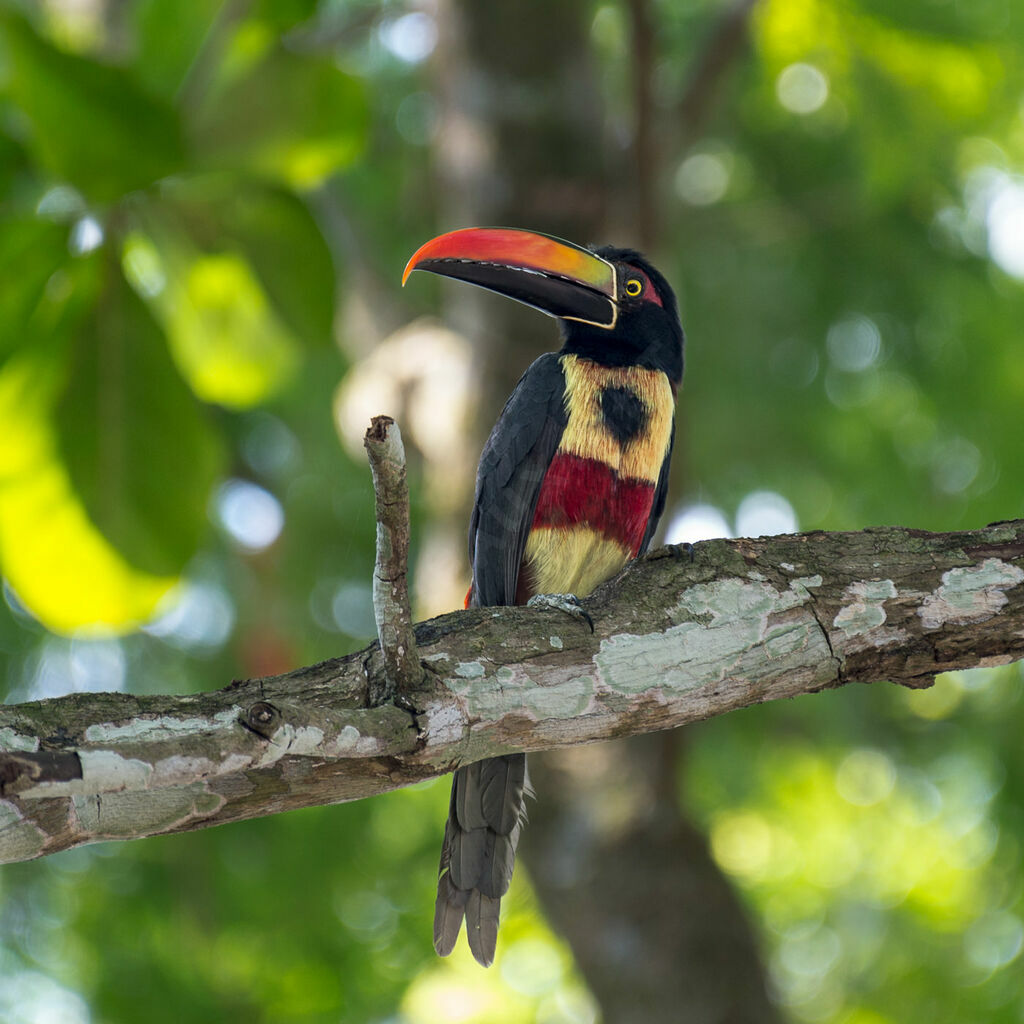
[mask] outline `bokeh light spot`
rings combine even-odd
[[[732,533],[724,513],[713,504],[699,503],[677,510],[669,522],[666,532],[665,540],[666,544],[696,543],[702,540],[731,537]]]
[[[981,464],[981,453],[975,445],[963,438],[955,437],[936,446],[932,461],[932,478],[936,488],[945,494],[957,494],[966,489],[977,477]]]
[[[781,71],[776,81],[776,94],[781,106],[796,114],[805,115],[815,112],[823,106],[829,96],[829,85],[827,77],[816,67],[806,63],[799,62],[790,65]]]
[[[85,255],[95,250],[104,242],[104,231],[98,220],[92,216],[84,216],[77,221],[72,229],[69,241],[69,249],[73,255],[80,256]]]
[[[195,653],[209,653],[221,647],[229,637],[235,621],[234,605],[224,588],[211,582],[198,581],[183,583],[173,591],[167,609],[156,620],[144,627],[144,631],[165,641],[173,646]]]
[[[991,258],[1005,273],[1024,280],[1024,184],[1004,178],[995,190],[989,204],[985,220],[988,234],[988,247]]]
[[[796,514],[791,504],[779,493],[768,491],[755,491],[743,498],[737,510],[736,523],[737,535],[744,537],[770,536],[796,532],[798,527]]]
[[[383,23],[379,30],[380,39],[387,50],[404,62],[411,64],[422,62],[433,52],[437,41],[437,26],[433,18],[425,12],[418,11],[409,13]]]
[[[876,324],[868,316],[856,315],[841,320],[830,327],[827,336],[827,348],[831,362],[840,370],[855,372],[866,370],[877,362],[881,351],[881,334]]]
[[[439,116],[437,100],[428,92],[419,91],[406,96],[398,105],[395,115],[395,125],[398,132],[407,142],[416,145],[425,145],[431,142],[436,132]]]
[[[531,996],[538,996],[556,987],[562,979],[564,969],[557,949],[551,943],[539,938],[524,938],[512,944],[502,956],[500,969],[503,980],[516,991]]]
[[[984,970],[992,971],[1007,965],[1019,955],[1024,944],[1024,928],[1020,919],[1008,911],[997,911],[982,916],[971,925],[964,937],[965,952],[972,964]]]
[[[257,473],[273,476],[293,467],[301,457],[301,448],[294,434],[281,419],[263,411],[257,411],[251,415],[248,429],[242,439],[241,446],[243,456],[250,467]]]
[[[714,821],[711,832],[711,849],[716,862],[725,870],[733,874],[757,877],[763,874],[772,852],[772,840],[771,829],[763,817],[752,812],[723,814]]]
[[[353,581],[343,581],[334,591],[331,603],[331,612],[336,628],[342,632],[357,638],[368,638],[376,635],[376,625],[374,619],[371,588],[365,583]]]
[[[720,154],[703,152],[688,157],[680,164],[675,177],[675,189],[680,198],[693,205],[702,206],[710,205],[720,200],[726,193],[730,177],[730,169],[726,160]]]
[[[154,298],[162,293],[166,285],[166,277],[160,256],[154,244],[146,237],[136,232],[128,235],[124,242],[122,256],[122,267],[128,281],[143,298]]]
[[[248,551],[257,552],[271,545],[279,536],[284,524],[284,511],[278,499],[268,491],[250,481],[233,479],[223,484],[218,490],[215,501],[216,513],[221,524],[235,542]]]
[[[849,803],[866,807],[879,803],[892,793],[896,780],[896,770],[890,758],[882,752],[868,749],[858,749],[849,754],[838,767],[835,782],[838,793]]]
[[[36,207],[36,212],[39,217],[59,222],[65,222],[82,215],[87,207],[83,197],[77,190],[67,185],[57,185],[47,190],[40,198]]]

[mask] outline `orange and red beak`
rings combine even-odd
[[[612,329],[618,316],[616,267],[587,249],[548,235],[510,228],[467,228],[443,234],[422,245],[408,262],[403,273],[403,285],[412,271],[422,270],[468,282],[502,294],[556,317]]]

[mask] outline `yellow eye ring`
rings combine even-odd
[[[628,296],[635,297],[640,295],[643,289],[642,282],[636,278],[632,278],[627,281],[625,285],[625,291]]]

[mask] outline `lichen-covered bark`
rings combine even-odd
[[[365,434],[364,443],[370,463],[374,485],[376,518],[376,557],[373,578],[373,609],[384,666],[386,689],[369,693],[373,702],[378,703],[414,688],[423,675],[417,652],[408,592],[408,551],[410,535],[409,504],[404,446],[398,425],[389,416],[375,416]]]
[[[707,542],[689,552],[662,548],[587,599],[595,633],[553,610],[517,608],[473,609],[419,624],[415,635],[426,672],[411,713],[387,703],[372,707],[369,694],[382,691],[383,664],[377,648],[277,677],[237,682],[218,692],[176,697],[87,694],[0,708],[0,860],[27,859],[91,841],[183,831],[308,805],[362,798],[444,773],[459,763],[513,750],[527,751],[665,729],[751,704],[854,682],[885,680],[922,687],[943,670],[1008,663],[1024,655],[1024,520],[970,532],[938,534],[899,529]]]

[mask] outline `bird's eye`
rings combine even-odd
[[[643,283],[637,278],[630,278],[625,285],[625,291],[628,296],[633,297],[640,295],[643,289]]]

